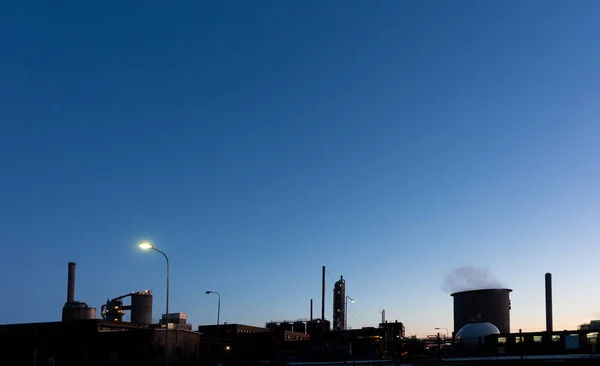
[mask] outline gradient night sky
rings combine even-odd
[[[347,293],[358,301],[350,306],[349,326],[376,325],[384,308],[388,319],[403,321],[409,334],[434,333],[433,327],[452,327],[452,298],[442,288],[445,276],[460,266],[485,267],[512,290],[512,329],[544,329],[544,272],[553,272],[555,329],[570,328],[600,316],[600,295],[597,290],[600,224],[600,2],[594,1],[472,1],[271,1],[83,2],[4,2],[0,9],[0,202],[1,284],[0,323],[58,320],[66,297],[67,261],[77,261],[76,299],[99,308],[108,299],[134,290],[153,289],[155,319],[164,309],[164,258],[157,253],[138,251],[135,243],[150,238],[171,260],[171,312],[184,311],[194,325],[216,321],[216,297],[203,294],[208,288],[222,293],[222,321],[262,325],[266,321],[309,317],[309,298],[315,298],[315,315],[320,312],[320,266],[328,266],[326,317],[332,318],[331,285],[342,273],[347,280]]]

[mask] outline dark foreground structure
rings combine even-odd
[[[4,325],[0,326],[0,352],[7,365],[56,365],[86,365],[91,366],[114,365],[157,365],[163,361],[164,348],[160,345],[164,344],[164,329],[159,329],[127,323],[119,323],[96,320],[79,320],[77,321]],[[173,364],[183,364],[198,360],[200,349],[200,334],[181,330],[170,330],[170,336],[173,340],[170,356]]]
[[[318,328],[314,334],[289,331],[281,327],[273,329],[234,324],[200,326],[198,332],[176,329],[169,329],[169,364],[174,366],[191,365],[214,365],[220,362],[226,365],[253,364],[284,364],[292,362],[305,362],[382,360],[388,358],[399,358],[408,353],[422,353],[414,341],[407,343],[404,337],[404,327],[402,323],[383,323],[381,327],[321,332]],[[84,365],[89,366],[122,365],[156,366],[164,364],[164,354],[165,328],[122,322],[83,319],[73,321],[0,325],[0,365],[21,366],[65,366]]]
[[[516,364],[529,365],[600,365],[600,350],[598,346],[598,332],[589,330],[536,332],[530,333],[514,333],[494,334],[482,337],[474,342],[470,342],[474,346],[468,346],[459,342],[453,345],[444,352],[442,359],[447,363],[460,365],[477,364],[512,365]]]

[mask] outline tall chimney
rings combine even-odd
[[[67,303],[73,303],[74,301],[75,289],[75,269],[76,263],[72,262],[68,262],[68,282],[67,299]]]
[[[383,309],[381,313],[382,313],[382,324],[385,323],[385,309]]]
[[[325,319],[325,280],[326,268],[324,265],[322,268],[322,301],[321,318],[322,323]]]
[[[552,294],[552,277],[551,273],[545,273],[545,285],[546,307],[546,328],[547,332],[553,332],[553,317]]]

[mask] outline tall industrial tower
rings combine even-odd
[[[339,280],[335,283],[333,295],[333,330],[343,330],[345,327],[346,311],[345,304],[346,300],[345,289],[345,281],[342,275]]]

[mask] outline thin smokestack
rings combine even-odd
[[[326,268],[324,265],[322,268],[322,300],[321,317],[321,321],[324,321],[325,319],[325,280]]]
[[[313,321],[313,299],[310,299],[310,321]]]
[[[545,285],[546,307],[546,328],[547,332],[553,332],[553,316],[552,293],[552,277],[551,273],[545,273]]]
[[[385,323],[385,309],[383,309],[381,313],[382,313],[382,324]]]
[[[68,262],[68,284],[67,299],[67,303],[73,303],[74,301],[75,289],[75,269],[76,263],[72,262]]]

